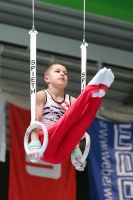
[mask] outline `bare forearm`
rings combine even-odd
[[[39,138],[39,134],[40,128],[35,128],[37,129],[33,129],[31,133],[31,140],[38,140]]]

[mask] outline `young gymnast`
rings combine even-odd
[[[64,93],[64,89],[66,88],[68,82],[67,71],[64,65],[58,63],[54,63],[46,69],[44,75],[44,79],[48,86],[47,90],[43,90],[36,93],[36,115],[37,121],[41,121],[46,126],[48,133],[49,138],[48,145],[41,159],[43,161],[56,164],[65,161],[70,155],[74,158],[78,158],[77,159],[80,166],[82,164],[81,168],[85,168],[85,164],[81,163],[80,161],[82,154],[79,147],[79,142],[85,133],[87,129],[93,121],[100,104],[108,89],[114,80],[114,76],[111,70],[104,68],[100,70],[88,84],[83,92],[79,96],[77,99]],[[31,141],[29,144],[29,156],[31,160],[38,160],[38,152],[41,147],[41,145],[45,139],[41,129],[37,128],[32,131],[31,136]]]

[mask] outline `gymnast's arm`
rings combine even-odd
[[[44,91],[40,91],[36,93],[36,121],[41,121],[42,116],[43,112],[43,109],[46,102],[46,93]],[[39,133],[40,129],[38,128],[37,128],[33,130],[31,134],[31,140],[38,140],[39,138]]]

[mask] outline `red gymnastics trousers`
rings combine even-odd
[[[41,159],[42,161],[51,163],[56,164],[62,163],[64,161],[69,157],[84,134],[93,121],[97,111],[103,98],[104,97],[97,97],[93,98],[92,95],[93,93],[98,92],[101,87],[105,92],[109,88],[105,85],[101,84],[99,85],[87,85],[85,89],[76,100],[73,105],[72,104],[69,108],[61,118],[56,122],[47,128],[48,132],[49,139],[48,141],[48,145]],[[40,131],[39,139],[42,144],[44,139],[44,134]]]

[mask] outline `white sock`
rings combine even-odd
[[[98,97],[102,97],[106,94],[104,90],[100,89],[99,92]]]
[[[114,75],[111,70],[112,69],[107,69],[106,73],[101,82],[103,84],[109,87],[111,87],[109,86],[113,83],[114,79]],[[94,93],[93,92],[92,97],[103,97],[106,93],[104,90],[100,89],[99,92]]]
[[[111,84],[112,84],[114,80],[114,75],[111,70],[112,69],[107,69],[107,70],[106,74],[101,83],[108,86],[109,88]]]
[[[105,75],[107,71],[107,68],[104,68],[100,70],[93,78],[88,84],[89,85],[94,85],[92,84],[99,85],[102,81],[102,80]]]

